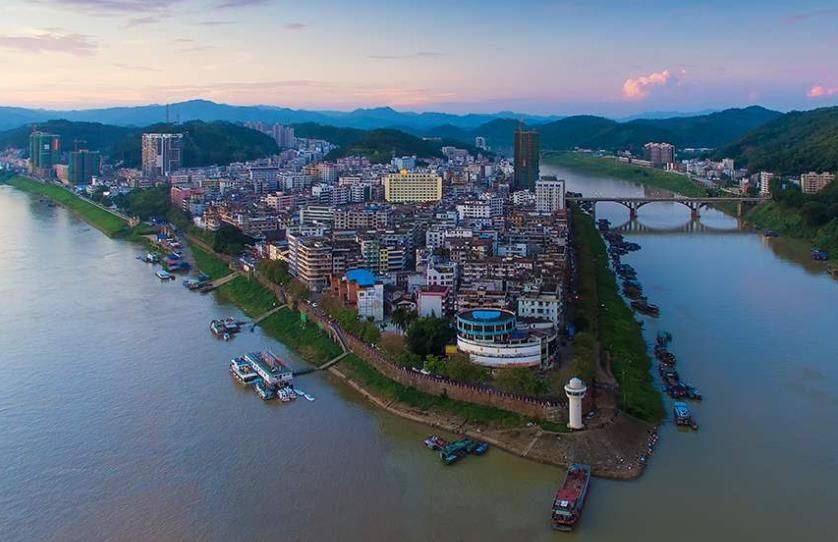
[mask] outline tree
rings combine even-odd
[[[489,378],[489,373],[487,369],[471,362],[467,356],[460,353],[449,356],[445,370],[445,376],[456,381],[471,384],[478,384],[486,382]]]
[[[391,318],[394,324],[405,332],[412,323],[412,322],[416,320],[418,316],[415,311],[411,311],[403,307],[399,307],[391,313]]]
[[[433,355],[429,355],[425,358],[424,365],[424,370],[436,375],[445,376],[447,372],[447,362],[445,358]]]
[[[829,219],[827,205],[819,201],[808,201],[802,206],[801,213],[807,223],[813,226],[819,226],[825,224]]]
[[[544,382],[540,380],[531,368],[521,367],[515,367],[517,368],[503,369],[498,370],[495,375],[495,385],[500,389],[509,393],[533,396],[537,395],[543,392],[546,386]]]
[[[435,355],[440,356],[444,354],[445,346],[454,339],[455,333],[448,320],[434,317],[418,318],[410,327],[407,332],[407,346],[414,353],[420,356],[425,357],[429,355]]]
[[[244,251],[247,244],[253,243],[253,239],[243,233],[240,229],[228,224],[222,224],[220,228],[215,233],[213,243],[213,249],[218,252],[224,253],[230,255],[237,255]]]

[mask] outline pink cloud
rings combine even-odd
[[[817,98],[838,95],[838,87],[826,87],[822,85],[814,85],[807,93],[808,98]]]
[[[667,69],[660,72],[654,72],[646,76],[641,76],[634,78],[629,78],[625,80],[622,89],[622,94],[626,99],[633,100],[642,100],[648,97],[651,87],[667,85],[671,77],[671,72]]]

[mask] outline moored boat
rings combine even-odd
[[[554,499],[551,516],[553,528],[565,531],[571,531],[580,519],[584,506],[590,481],[591,471],[590,466],[584,464],[574,463],[568,469],[564,482],[556,494]]]
[[[690,427],[695,430],[698,430],[698,425],[693,419],[688,407],[686,403],[679,401],[674,403],[673,404],[673,412],[676,425]]]
[[[439,451],[440,450],[447,445],[447,441],[443,439],[436,435],[432,435],[424,440],[424,444],[431,450]]]
[[[441,449],[439,453],[441,460],[447,465],[453,464],[469,453],[468,451],[473,441],[467,438],[460,439],[448,444]]]
[[[162,281],[174,280],[175,276],[168,272],[164,270],[159,270],[155,272],[156,276]]]

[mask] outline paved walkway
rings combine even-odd
[[[208,283],[200,290],[204,292],[208,292],[213,290],[225,284],[230,282],[239,276],[239,272],[235,271],[225,276],[214,280]]]
[[[253,320],[252,319],[251,326],[259,325],[258,324],[270,316],[274,314],[280,310],[287,307],[287,304],[283,304],[276,307],[264,313]]]

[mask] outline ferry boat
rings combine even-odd
[[[568,469],[566,477],[561,487],[557,492],[554,499],[552,510],[552,524],[554,529],[565,531],[571,531],[579,520],[581,516],[585,503],[591,475],[591,469],[589,465],[574,463]]]
[[[230,363],[230,372],[237,380],[244,384],[249,384],[260,378],[258,375],[253,369],[251,364],[242,358],[233,358]]]

